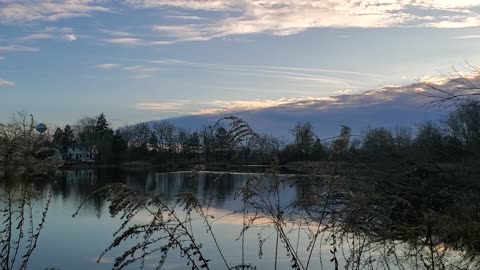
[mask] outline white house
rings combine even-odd
[[[65,160],[89,161],[93,161],[95,159],[95,155],[90,153],[85,146],[79,144],[75,144],[68,147],[66,152],[62,155]]]

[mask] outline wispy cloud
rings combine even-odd
[[[31,40],[48,39],[52,39],[55,37],[52,34],[48,33],[32,33],[34,34],[30,34],[22,38],[25,40]]]
[[[74,30],[72,28],[62,27],[63,28],[55,27],[45,27],[45,28],[34,33],[26,35],[21,39],[26,41],[33,40],[59,39],[69,41],[73,41],[77,40],[77,36],[74,34]]]
[[[254,110],[279,106],[307,100],[323,100],[326,98],[310,98],[301,98],[289,99],[285,98],[274,100],[262,100],[258,99],[254,100],[224,100],[202,101],[181,100],[162,102],[149,102],[137,103],[135,107],[138,109],[155,111],[194,114],[198,114],[217,113],[229,111]]]
[[[109,70],[117,68],[121,67],[120,66],[119,64],[107,63],[103,64],[96,65],[97,68]]]
[[[67,34],[64,36],[66,40],[70,41],[74,41],[77,40],[77,36],[74,34]]]
[[[67,1],[45,0],[2,0],[0,3],[0,23],[18,23],[29,22],[38,20],[47,21],[55,21],[60,19],[84,16],[89,16],[95,12],[111,12],[110,8],[100,5],[103,1],[89,0],[71,0]]]
[[[118,37],[131,37],[136,36],[139,34],[121,30],[117,30],[103,29],[98,30],[103,33],[107,34],[111,36]]]
[[[234,71],[238,74],[244,73],[253,76],[263,76],[296,81],[306,81],[322,83],[335,87],[349,88],[362,85],[365,78],[381,78],[383,75],[370,73],[345,70],[325,69],[319,68],[297,67],[272,66],[246,65],[224,64],[201,63],[172,59],[152,60],[151,63],[163,65],[180,65],[197,68],[214,69],[220,71]]]
[[[31,47],[27,46],[19,45],[0,45],[0,51],[15,52],[34,52],[38,51],[38,48]]]
[[[138,109],[164,112],[183,113],[193,113],[192,107],[195,103],[194,101],[186,100],[175,100],[177,101],[157,102],[150,102],[138,103],[134,106]]]
[[[212,1],[198,0],[122,0],[126,3],[132,6],[139,8],[166,7],[167,6],[176,7],[186,9],[211,10],[209,11],[223,11],[230,10],[232,5],[236,1],[228,0],[216,0]]]
[[[443,28],[458,28],[480,26],[480,14],[476,8],[479,4],[478,1],[466,0],[452,1],[454,0],[436,1],[429,0],[411,1],[397,0],[387,1],[313,0],[273,0],[261,1],[255,0],[237,1],[225,0],[213,1],[191,0],[127,0],[124,2],[138,8],[175,7],[187,10],[201,10],[214,11],[223,15],[220,19],[197,23],[158,25],[152,26],[153,30],[171,38],[171,42],[179,42],[199,40],[206,40],[233,35],[242,35],[258,33],[266,33],[276,35],[292,35],[312,28],[333,27],[353,27],[371,28],[408,26]],[[426,14],[421,16],[417,14]]]
[[[300,72],[304,71],[311,72],[336,73],[372,77],[379,77],[383,75],[378,74],[345,70],[326,69],[320,68],[296,67],[275,66],[259,65],[246,65],[226,64],[204,63],[187,61],[175,59],[161,59],[159,60],[152,60],[151,63],[164,64],[170,64],[187,65],[203,67],[220,68],[233,68],[256,69],[274,70],[285,71]]]
[[[16,84],[12,81],[5,80],[1,78],[0,79],[0,86],[12,86]]]
[[[66,1],[47,0],[2,0],[0,6],[0,23],[21,23],[35,21],[55,21],[60,19],[92,15],[96,13],[114,12],[119,11],[123,13],[128,12],[128,8],[150,9],[171,7],[185,12],[167,13],[163,17],[176,22],[172,24],[156,24],[150,29],[170,39],[158,41],[154,39],[144,40],[138,38],[131,32],[120,30],[100,30],[112,36],[103,41],[115,44],[131,45],[164,45],[178,42],[206,40],[231,36],[261,33],[277,35],[292,35],[312,28],[339,27],[357,27],[368,28],[413,26],[417,27],[458,28],[480,26],[479,2],[475,0],[445,0],[441,1],[427,0],[410,1],[406,0],[384,0],[380,1],[358,0],[250,0],[237,1],[231,0],[217,0],[213,1],[195,0],[73,0]],[[213,17],[203,17],[190,13],[193,11],[210,11]],[[37,35],[30,38],[46,38],[46,35]],[[119,7],[117,3],[124,4],[127,8]],[[71,35],[68,39],[73,40]]]
[[[452,39],[479,39],[480,37],[480,35],[465,35],[463,36],[459,36],[449,37]]]
[[[188,65],[193,64],[195,63],[187,61],[175,59],[159,59],[161,60],[156,60],[150,61],[151,63],[162,64],[186,64]]]
[[[137,79],[144,79],[152,77],[153,73],[160,70],[160,68],[153,67],[149,67],[144,65],[136,65],[132,66],[125,66],[124,69],[132,73],[132,78]]]
[[[202,17],[198,16],[186,15],[168,15],[164,17],[169,19],[186,20],[207,20],[207,18]]]
[[[463,28],[480,26],[480,14],[470,14],[466,15],[448,17],[445,17],[438,21],[426,24],[429,26],[437,28]]]
[[[160,70],[161,69],[153,67],[149,67],[142,65],[136,65],[132,66],[128,66],[124,67],[125,70],[142,73],[146,73],[153,72]]]
[[[442,28],[462,28],[480,26],[480,2],[473,0],[446,0],[442,1],[426,0],[411,1],[407,0],[384,0],[380,1],[356,0],[247,0],[240,1],[224,0],[206,1],[202,0],[123,0],[119,3],[128,6],[121,13],[129,12],[128,8],[141,9],[158,9],[165,13],[159,13],[167,22],[138,27],[132,26],[116,29],[100,29],[99,32],[109,35],[98,40],[112,44],[132,46],[160,46],[169,45],[180,42],[197,41],[205,41],[218,38],[228,41],[245,42],[253,41],[245,36],[262,33],[272,35],[285,36],[297,34],[309,29],[320,28],[348,28],[352,27],[367,28],[407,27]],[[113,0],[96,1],[92,0],[79,1],[85,9],[85,13],[89,15],[93,12],[92,8],[100,8],[98,11],[113,12],[118,7]],[[207,15],[198,16],[198,12],[191,11],[209,11]],[[34,2],[46,2],[50,3],[54,0],[38,0]],[[349,38],[349,35],[342,35],[338,38]],[[173,7],[175,11],[169,10]]]
[[[120,69],[129,72],[132,76],[130,77],[137,79],[143,79],[151,77],[154,72],[161,70],[161,68],[142,65],[127,65],[127,66],[119,64],[113,63],[106,63],[102,64],[99,64],[94,67],[106,70]]]
[[[104,39],[103,41],[108,43],[124,45],[133,46],[143,45],[145,44],[143,40],[138,38],[135,38],[124,37],[120,38],[112,38]]]

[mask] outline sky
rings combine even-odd
[[[57,124],[72,123],[83,116],[105,113],[114,126],[143,121],[211,112],[217,110],[262,108],[307,99],[315,99],[344,94],[355,94],[388,86],[411,85],[419,80],[450,72],[452,67],[462,70],[468,63],[480,65],[480,2],[476,0],[380,0],[374,1],[352,0],[81,0],[0,0],[0,122],[7,121],[13,112],[22,111],[34,114],[38,121]]]

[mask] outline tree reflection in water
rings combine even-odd
[[[37,178],[33,179],[24,175],[17,175],[17,176],[5,178],[0,178],[0,210],[2,214],[0,228],[0,263],[1,269],[21,269],[19,270],[27,269],[30,258],[37,246],[37,242],[46,222],[47,215],[52,197],[52,189],[53,181],[49,179],[41,179]],[[41,205],[40,211],[37,210],[40,203]],[[38,188],[39,184],[43,187]],[[46,191],[48,192],[41,192],[40,190]]]
[[[211,202],[216,185],[224,185],[228,174],[219,174],[201,197],[187,191],[179,193],[173,201],[162,196],[134,190],[122,184],[115,184],[104,187],[95,193],[110,202],[109,211],[114,216],[120,216],[124,221],[115,233],[114,240],[101,256],[115,249],[127,249],[116,259],[113,269],[121,269],[137,262],[141,269],[149,259],[158,261],[157,269],[161,269],[170,253],[179,254],[192,269],[212,269],[212,259],[221,260],[224,269],[252,269],[256,266],[247,263],[255,260],[245,258],[244,241],[248,234],[258,235],[258,256],[262,256],[265,243],[273,243],[275,257],[273,268],[285,268],[285,260],[279,260],[280,256],[288,256],[289,262],[287,267],[293,269],[310,269],[314,267],[313,261],[320,262],[321,269],[479,269],[480,229],[479,205],[480,193],[475,185],[467,185],[473,176],[463,177],[431,168],[427,166],[402,174],[391,171],[389,175],[370,177],[367,170],[361,173],[338,163],[332,166],[312,166],[305,168],[306,177],[287,179],[280,177],[275,169],[265,175],[251,175],[236,192],[236,199],[242,207],[227,214],[242,219],[242,228],[237,239],[242,245],[237,254],[241,257],[241,262],[228,260],[215,229],[215,223],[224,217],[214,216]],[[281,187],[286,185],[296,189],[297,197],[290,201],[283,197]],[[204,253],[201,246],[206,244],[215,247],[219,254]],[[198,238],[198,231],[203,228],[210,238]]]

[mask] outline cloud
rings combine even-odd
[[[77,40],[77,36],[74,34],[67,34],[64,36],[66,40],[70,41],[74,41]]]
[[[137,34],[125,31],[119,30],[118,30],[100,29],[99,31],[103,33],[105,33],[111,36],[122,37],[129,37],[136,36]]]
[[[149,42],[148,45],[168,45],[176,43],[175,41],[151,41],[153,42]]]
[[[47,39],[52,39],[55,37],[51,34],[49,33],[33,33],[35,34],[30,34],[24,37],[23,39],[26,40],[30,40]]]
[[[258,76],[269,77],[292,81],[304,81],[325,84],[333,88],[358,88],[364,85],[367,79],[377,78],[381,78],[383,75],[364,72],[359,72],[355,71],[302,67],[268,66],[252,65],[219,64],[195,62],[172,59],[160,59],[151,61],[149,62],[161,65],[175,65],[188,67],[192,68],[209,69],[215,70],[223,72],[228,71],[233,71],[237,74],[246,74],[252,76]]]
[[[309,121],[316,129],[316,134],[324,138],[337,135],[340,129],[340,125],[346,125],[352,128],[353,134],[359,134],[370,127],[384,127],[388,128],[409,127],[431,120],[442,120],[449,109],[440,109],[427,105],[432,101],[427,94],[432,89],[421,83],[415,83],[410,85],[400,86],[388,86],[355,94],[349,93],[343,93],[327,97],[306,97],[297,100],[293,99],[266,100],[263,106],[263,100],[203,101],[207,103],[200,107],[198,103],[192,103],[169,101],[169,111],[163,110],[161,104],[137,104],[138,109],[149,110],[158,112],[160,116],[185,115],[180,117],[167,119],[179,127],[195,130],[214,123],[219,119],[226,116],[234,115],[248,122],[255,131],[290,138],[289,130],[299,121]],[[441,83],[441,80],[432,80],[440,83],[443,88],[453,89],[459,84],[452,80]],[[475,83],[480,83],[480,74],[475,77],[469,77]]]
[[[124,2],[132,6],[139,8],[166,7],[167,6],[180,8],[187,9],[193,9],[204,10],[217,11],[221,10],[224,11],[229,10],[235,1],[236,0],[214,0],[210,1],[200,0],[124,0]]]
[[[104,39],[103,41],[108,43],[124,45],[132,46],[136,46],[143,45],[145,44],[143,40],[141,39],[135,38],[131,38],[124,37],[120,38],[114,38]]]
[[[0,61],[4,60],[5,58],[6,57],[0,56]]]
[[[45,0],[2,0],[0,3],[0,23],[22,23],[40,20],[43,21],[54,21],[67,18],[85,16],[89,16],[94,12],[110,12],[110,9],[98,4],[104,1],[86,0],[71,0],[67,1]]]
[[[35,21],[54,21],[65,18],[88,16],[100,12],[130,12],[129,8],[167,10],[163,17],[175,23],[158,24],[151,26],[150,39],[140,39],[136,34],[122,30],[99,30],[110,35],[104,42],[133,46],[146,45],[167,45],[177,42],[211,40],[209,39],[261,33],[282,36],[296,34],[313,28],[338,28],[355,27],[368,28],[391,27],[414,27],[459,28],[480,26],[480,3],[475,0],[378,0],[374,1],[366,0],[216,0],[209,1],[203,0],[73,0],[66,1],[47,0],[0,0],[0,23],[23,23]],[[48,39],[48,35],[32,35],[31,39]],[[207,15],[190,14],[193,11],[208,11]],[[154,40],[159,34],[168,39]],[[74,40],[73,34],[68,34],[64,38]]]
[[[11,81],[5,80],[1,78],[0,79],[0,86],[11,86],[15,85],[15,83]]]
[[[422,83],[416,83],[404,86],[388,86],[355,94],[350,91],[340,91],[337,95],[322,97],[285,98],[273,100],[231,100],[193,101],[184,100],[176,101],[172,100],[164,102],[143,102],[135,104],[137,109],[168,112],[174,112],[186,114],[207,114],[234,113],[244,111],[253,111],[274,108],[280,111],[284,111],[309,108],[316,111],[323,110],[329,111],[335,109],[341,110],[343,108],[365,108],[380,105],[390,107],[404,106],[419,107],[428,103],[433,95],[433,89]],[[459,87],[458,79],[435,78],[431,77],[429,78],[423,78],[422,81],[438,86],[443,89],[454,89]],[[471,74],[466,76],[471,82],[476,83],[480,82],[480,75],[476,74]]]
[[[136,65],[132,66],[125,66],[124,69],[132,73],[132,78],[137,79],[143,79],[150,78],[154,72],[158,71],[161,69],[160,68],[144,66],[145,65]]]
[[[60,39],[69,41],[73,41],[77,40],[77,36],[72,32],[74,32],[72,28],[62,27],[64,28],[52,27],[45,27],[45,28],[34,33],[26,35],[21,39],[26,41],[33,40],[37,40],[56,39]]]
[[[175,43],[175,41],[161,40],[155,40],[157,36],[147,33],[134,33],[122,30],[117,30],[101,29],[99,31],[108,35],[108,37],[100,39],[100,41],[105,43],[116,44],[134,47],[135,46],[148,46],[169,45]]]
[[[5,45],[1,46],[0,44],[0,51],[15,52],[34,52],[38,51],[38,48],[31,47],[20,45]]]
[[[168,15],[164,17],[169,19],[186,20],[206,20],[207,18],[197,16],[187,15]]]
[[[135,73],[137,74],[134,74],[130,77],[134,79],[139,79],[139,80],[143,79],[147,79],[152,77],[152,75],[148,73],[143,73],[145,74],[139,73]]]
[[[124,67],[124,69],[130,71],[143,73],[147,73],[157,71],[161,69],[153,67],[149,67],[142,65],[135,65],[133,66],[128,66]]]
[[[480,35],[465,35],[463,36],[459,36],[449,37],[452,39],[476,39],[480,38]]]
[[[257,65],[243,65],[225,64],[203,63],[195,62],[173,59],[161,59],[151,61],[152,63],[165,64],[174,64],[196,66],[201,67],[222,68],[220,69],[229,68],[239,68],[251,70],[274,70],[279,71],[302,72],[313,72],[332,73],[336,73],[352,75],[372,77],[381,77],[382,75],[378,74],[345,70],[324,69],[320,68],[296,67],[275,66]]]
[[[190,109],[191,106],[195,104],[195,102],[194,101],[186,100],[188,101],[182,100],[176,100],[178,101],[162,102],[146,102],[134,104],[137,109],[155,111],[167,112],[184,113],[190,113],[194,112]]]
[[[445,18],[445,20],[442,20],[435,22],[427,24],[432,27],[439,28],[460,28],[475,27],[480,26],[480,15],[477,15],[473,17],[469,16],[457,16],[449,18],[449,17]]]
[[[151,63],[162,64],[167,64],[165,65],[172,64],[188,64],[186,65],[195,64],[192,62],[182,60],[174,59],[159,59],[161,60],[156,60],[150,61]]]
[[[120,67],[120,65],[119,64],[105,63],[106,64],[102,64],[96,65],[97,68],[109,70],[114,69]]]
[[[229,100],[197,101],[183,100],[163,102],[145,102],[136,104],[136,108],[146,110],[170,112],[179,112],[195,114],[214,113],[221,112],[227,110],[246,110],[267,108],[277,106],[288,104],[302,99],[279,99],[277,100]]]
[[[134,65],[126,66],[118,64],[112,63],[106,63],[102,64],[99,64],[94,67],[106,70],[119,69],[129,72],[132,76],[131,77],[135,79],[143,79],[151,77],[154,72],[161,70],[161,68],[142,65]]]
[[[186,10],[200,10],[216,12],[219,18],[212,19],[206,22],[194,23],[154,25],[152,30],[171,38],[170,41],[175,42],[206,40],[233,35],[242,35],[260,33],[264,33],[283,36],[296,34],[309,29],[330,27],[339,28],[354,27],[369,28],[392,27],[414,27],[459,28],[480,26],[479,2],[471,0],[448,0],[444,1],[426,0],[411,1],[407,0],[381,0],[377,1],[355,0],[249,0],[242,1],[224,0],[211,1],[196,0],[126,0],[125,3],[137,8],[174,7]]]

